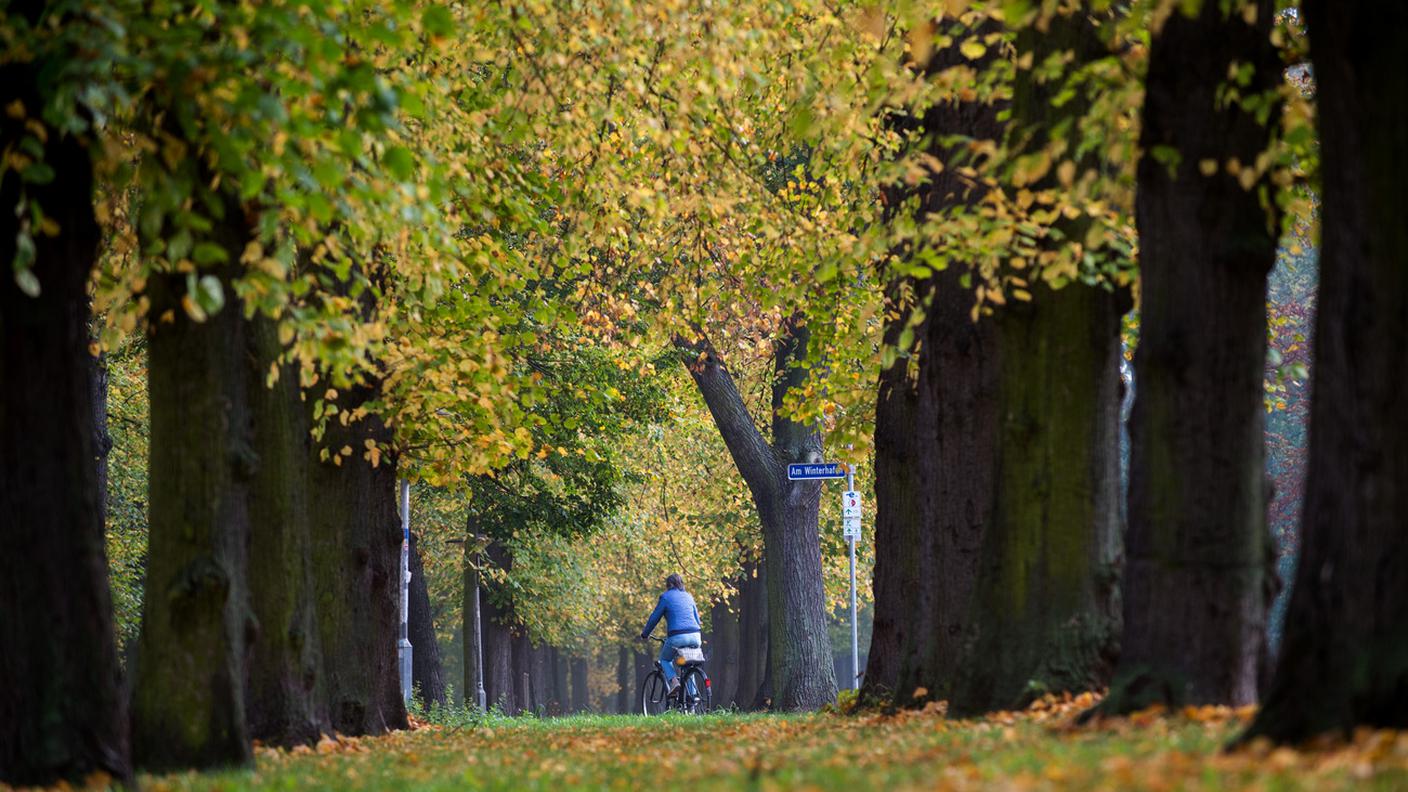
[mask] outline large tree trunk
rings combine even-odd
[[[18,175],[11,170],[0,183],[0,279],[0,511],[6,547],[0,555],[0,720],[0,783],[44,786],[62,779],[77,781],[97,771],[126,780],[130,775],[127,721],[108,582],[93,406],[87,280],[96,260],[100,232],[93,213],[93,176],[89,154],[79,141],[51,130],[43,155],[56,174],[47,185],[28,185],[28,193],[60,227],[57,237],[34,233],[35,257],[29,268],[40,285],[36,298],[21,292],[12,267],[19,224],[14,209],[20,203]],[[0,106],[19,101],[32,114],[44,105],[34,86],[42,64],[0,64]],[[0,150],[14,150],[25,133],[23,119],[0,117]]]
[[[511,646],[512,670],[517,708],[514,715],[535,712],[534,690],[532,664],[533,650],[529,638],[521,629],[513,636]]]
[[[277,362],[282,350],[275,321],[261,315],[245,322],[247,349],[244,369],[255,463],[250,483],[249,514],[250,528],[248,577],[251,609],[259,627],[247,661],[246,709],[251,737],[279,747],[314,743],[328,727],[327,706],[322,681],[322,660],[317,629],[310,550],[311,546],[308,493],[309,429],[294,366]],[[273,365],[279,379],[267,383]]]
[[[530,648],[528,657],[532,698],[532,710],[540,716],[549,714],[549,707],[554,704],[552,688],[553,684],[549,662],[549,648],[545,645],[535,645],[530,642]]]
[[[409,587],[408,618],[408,638],[413,648],[412,661],[412,681],[423,705],[428,707],[432,704],[446,705],[446,690],[433,615],[417,534],[412,533],[410,543],[410,567],[411,579]]]
[[[688,368],[758,508],[764,536],[772,678],[775,691],[771,706],[786,711],[811,710],[835,701],[837,689],[827,631],[820,552],[818,518],[821,487],[817,481],[788,481],[787,464],[795,462],[814,462],[822,459],[821,438],[815,427],[797,424],[779,414],[786,394],[805,385],[805,369],[793,365],[805,358],[809,333],[796,317],[786,320],[776,342],[776,369],[772,392],[772,444],[763,439],[716,350],[706,342],[690,344],[677,339],[677,344],[685,353]]]
[[[958,716],[1024,706],[1041,693],[1090,691],[1106,684],[1118,650],[1119,604],[1116,582],[1122,541],[1119,474],[1120,316],[1128,306],[1128,295],[1075,282],[1055,290],[1041,282],[1028,302],[1013,300],[995,312],[1000,349],[997,451],[991,523],[984,536],[971,629],[949,710]],[[1106,54],[1085,8],[1068,13],[1054,12],[1031,23],[1018,34],[1019,63],[1028,55],[1033,66],[1017,68],[1008,146],[1015,151],[1056,150],[1073,157],[1080,143],[1078,128],[1061,129],[1090,111],[1084,97],[1055,106],[1052,99],[1066,89],[1067,76]],[[1089,223],[1061,218],[1053,224],[1061,239],[1083,239]],[[1073,56],[1061,73],[1037,75],[1056,56]],[[1050,176],[1031,188],[1061,190],[1058,180]],[[1095,157],[1088,155],[1078,168],[1098,167]]]
[[[517,684],[513,674],[512,639],[510,628],[512,621],[512,611],[506,606],[502,607],[498,604],[501,598],[506,597],[506,593],[497,591],[486,585],[480,595],[483,653],[483,672],[487,706],[491,708],[496,706],[506,714],[517,714],[518,702],[515,695]],[[495,542],[489,545],[485,554],[490,565],[500,569],[508,569],[510,559],[506,550]]]
[[[712,647],[710,675],[713,681],[713,701],[716,708],[737,708],[736,696],[738,685],[739,663],[739,626],[738,601],[740,597],[735,596],[735,603],[721,601],[713,606],[711,615]]]
[[[1137,204],[1141,254],[1141,328],[1135,363],[1136,396],[1131,419],[1132,441],[1122,655],[1107,711],[1119,712],[1157,702],[1245,704],[1255,702],[1269,600],[1270,542],[1265,513],[1263,374],[1266,354],[1265,280],[1276,256],[1277,216],[1258,193],[1271,186],[1265,173],[1246,190],[1225,166],[1205,177],[1200,162],[1252,164],[1269,145],[1271,130],[1238,104],[1220,98],[1230,68],[1242,63],[1256,69],[1241,95],[1272,94],[1282,80],[1281,65],[1269,38],[1275,3],[1260,0],[1254,25],[1237,12],[1225,16],[1220,3],[1203,3],[1196,18],[1174,12],[1152,43],[1143,118]],[[1176,164],[1156,155],[1166,148],[1178,152]]]
[[[1120,540],[1118,448],[1120,317],[1113,294],[1077,283],[1056,291],[1039,286],[1032,303],[1002,307],[998,321],[1002,348],[999,445],[992,522],[985,534],[971,628],[974,636],[966,649],[950,709],[957,716],[1022,707],[1040,693],[1093,690],[1106,683],[1118,648],[1119,603],[1115,586]]]
[[[588,712],[590,708],[589,677],[588,660],[579,656],[570,659],[571,681],[571,713],[578,714]]]
[[[880,374],[876,418],[876,562],[874,574],[875,617],[861,699],[913,706],[950,696],[963,645],[970,635],[970,616],[977,580],[977,564],[986,526],[990,525],[997,439],[998,340],[992,320],[971,318],[974,296],[960,281],[967,267],[958,262],[921,280],[907,276],[893,280],[887,288],[886,346],[898,348],[902,357]],[[926,110],[921,118],[905,118],[895,123],[918,127],[933,154],[951,166],[930,177],[919,190],[918,219],[976,204],[983,194],[958,177],[954,152],[943,147],[942,136],[959,135],[979,140],[996,140],[1000,135],[997,106],[978,102],[943,102]],[[967,61],[953,46],[938,50],[927,64],[931,74]],[[895,212],[914,191],[899,185],[888,192],[885,203]],[[916,354],[901,343],[918,307],[923,317],[912,330]]]
[[[733,698],[741,709],[752,708],[763,686],[767,665],[768,627],[765,570],[753,562],[744,563],[740,582],[739,609],[739,633],[740,637],[738,677]]]
[[[312,446],[311,492],[318,506],[312,510],[314,571],[318,608],[317,612],[332,728],[350,735],[376,734],[407,727],[407,714],[401,694],[397,649],[399,634],[399,582],[401,531],[397,512],[395,468],[385,453],[377,467],[361,457],[369,439],[385,450],[391,447],[391,432],[377,415],[370,414],[345,426],[335,419],[328,421],[324,437]],[[375,383],[346,388],[338,404],[344,414],[376,397]],[[335,463],[335,454],[345,446],[355,452]],[[321,460],[323,448],[333,456]]]
[[[550,647],[548,664],[550,669],[551,683],[548,705],[548,714],[556,716],[566,714],[570,705],[570,662],[568,656],[555,647]]]
[[[1408,5],[1308,0],[1305,5],[1317,91],[1323,182],[1323,227],[1315,339],[1309,462],[1298,569],[1287,615],[1284,641],[1269,693],[1249,733],[1295,743],[1328,731],[1348,735],[1357,725],[1402,729],[1408,726],[1408,429],[1402,398],[1408,379],[1408,235],[1405,231],[1403,186],[1408,180],[1408,85],[1401,76],[1408,72]]]
[[[192,320],[181,305],[187,282],[184,274],[155,274],[150,280],[149,396],[151,408],[149,480],[149,553],[133,704],[133,751],[138,766],[154,771],[250,764],[252,757],[244,694],[246,657],[255,626],[246,588],[246,556],[249,539],[249,485],[257,465],[248,429],[245,326],[232,285],[233,265],[218,272],[229,304],[202,323]],[[245,241],[233,215],[218,229],[226,251],[242,251]]]

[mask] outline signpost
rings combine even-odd
[[[848,545],[849,555],[851,628],[851,689],[858,688],[859,671],[858,666],[858,642],[856,580],[856,544],[860,537],[861,511],[861,502],[860,493],[855,491],[853,470],[848,469],[846,478],[847,482],[847,489],[843,494],[842,515],[843,535]]]
[[[842,502],[842,522],[843,534],[849,549],[851,632],[851,688],[856,689],[859,680],[856,580],[855,570],[856,560],[856,545],[861,533],[861,497],[854,487],[854,469],[847,463],[795,463],[788,466],[788,480],[812,480],[845,479],[847,483]]]
[[[397,645],[400,676],[403,698],[409,705],[412,695],[412,646],[408,639],[409,563],[410,520],[409,509],[409,481],[402,480],[400,486],[400,500],[403,535],[400,564],[401,577],[400,592],[400,631]]]

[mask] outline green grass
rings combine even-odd
[[[1229,756],[1219,750],[1240,726],[1233,720],[1200,722],[1180,717],[1128,722],[1097,730],[1072,730],[1051,725],[1061,719],[1005,714],[980,722],[949,722],[935,714],[882,717],[739,715],[696,717],[583,716],[542,720],[482,717],[460,724],[322,746],[322,753],[261,751],[255,771],[145,778],[143,788],[155,790],[452,790],[667,789],[677,790],[813,788],[857,792],[869,789],[1314,789],[1408,789],[1408,735],[1367,735],[1359,743],[1332,751],[1302,753],[1265,747]]]

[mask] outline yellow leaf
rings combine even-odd
[[[960,52],[966,57],[972,60],[978,59],[984,56],[987,48],[983,43],[975,39],[967,39],[960,46]]]

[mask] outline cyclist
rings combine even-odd
[[[640,636],[645,641],[663,616],[666,620],[667,636],[663,643],[659,660],[667,687],[667,694],[672,694],[679,685],[674,663],[676,649],[687,647],[699,648],[701,644],[701,633],[702,625],[696,605],[691,595],[685,590],[683,580],[679,574],[673,573],[666,578],[666,589],[660,596],[657,604]]]

